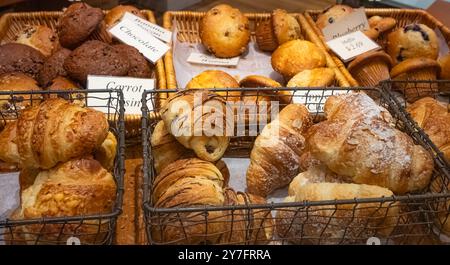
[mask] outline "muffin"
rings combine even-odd
[[[295,17],[288,14],[287,11],[281,9],[277,9],[273,11],[273,12],[269,21],[264,22],[260,23],[256,29],[256,40],[259,48],[264,51],[273,51],[280,45],[288,41],[302,38],[301,37],[301,29],[299,24]]]
[[[41,95],[22,94],[24,95],[16,95],[12,97],[9,95],[0,95],[0,116],[5,117],[16,118],[16,113],[21,110],[33,104],[40,103]],[[0,91],[39,91],[42,89],[38,86],[36,81],[27,75],[22,73],[17,72],[13,72],[0,75]],[[32,103],[30,99],[34,99]]]
[[[44,62],[43,66],[40,71],[38,77],[38,81],[41,86],[45,87],[55,78],[59,76],[67,76],[67,72],[65,70],[63,66],[66,58],[70,55],[71,51],[64,48],[62,48],[57,51]]]
[[[128,12],[143,19],[146,19],[144,15],[141,13],[139,9],[133,6],[129,5],[119,5],[115,7],[108,11],[104,18],[104,20],[105,24],[108,29],[112,27],[120,21],[125,13],[126,12]]]
[[[399,28],[388,35],[387,52],[391,57],[395,64],[399,63],[407,59],[419,57],[422,57],[436,60],[439,53],[439,43],[435,32],[427,26],[423,24],[410,24],[402,28]]]
[[[394,18],[388,17],[373,16],[368,19],[369,25],[369,27],[374,29],[378,31],[379,33],[383,33],[390,30],[394,28],[397,23],[397,22]]]
[[[73,49],[77,47],[87,40],[90,35],[97,29],[104,17],[102,10],[98,8],[94,8],[84,3],[76,3],[69,6],[60,18],[58,22],[57,30],[59,39],[61,46],[69,49]]]
[[[67,78],[62,76],[58,76],[50,82],[48,88],[47,86],[46,90],[51,91],[69,91],[78,90],[82,89],[79,85]],[[84,100],[85,96],[84,93],[61,93],[59,94],[53,94],[45,95],[45,98],[54,98],[58,97],[63,98],[71,102],[76,103],[82,106],[83,106],[85,105]]]
[[[198,88],[202,89],[208,88],[206,89],[223,88],[239,88],[239,84],[235,78],[225,72],[218,70],[206,70],[196,76],[190,80],[186,86],[186,89],[198,89]],[[240,91],[225,91],[223,92],[215,92],[230,101],[240,101]]]
[[[325,87],[329,86],[333,84],[335,79],[335,71],[330,68],[316,68],[314,69],[301,71],[288,81],[287,87]]]
[[[279,91],[271,89],[272,90],[247,91],[242,91],[242,97],[244,101],[251,101],[255,102],[268,101],[266,102],[274,101],[278,101],[282,104],[289,104],[292,97],[291,91]],[[283,86],[276,81],[270,78],[264,76],[256,75],[251,75],[246,77],[239,82],[240,86],[244,88],[279,88]]]
[[[15,42],[30,46],[35,49],[41,52],[44,56],[48,57],[58,48],[59,44],[58,38],[56,34],[53,30],[46,26],[40,25],[31,25],[33,26],[28,26],[21,30],[19,34],[15,37]]]
[[[151,77],[152,71],[149,63],[141,53],[135,48],[131,46],[124,44],[119,44],[112,46],[117,50],[126,58],[128,58],[129,63],[129,67],[128,71],[127,76],[141,78],[147,78]]]
[[[37,78],[39,72],[44,64],[45,58],[43,54],[37,50],[27,45],[16,43],[8,43],[0,46],[0,74],[12,72],[21,72],[28,75],[33,78]]]
[[[393,64],[391,57],[386,53],[382,51],[370,51],[372,52],[367,52],[356,57],[348,66],[349,71],[359,84],[364,87],[372,87],[378,85],[379,81],[390,79],[390,75],[389,71]]]
[[[316,23],[317,26],[321,29],[322,29],[331,24],[338,21],[353,12],[353,10],[350,6],[342,5],[337,5],[333,6],[328,9],[324,10],[324,12],[318,16]]]
[[[86,42],[74,50],[67,58],[64,63],[64,68],[67,72],[68,76],[82,84],[86,83],[88,75],[124,76],[128,75],[129,65],[129,60],[120,52],[112,46],[103,42],[95,40],[91,40]]]
[[[411,59],[407,59],[397,65],[391,70],[390,75],[393,80],[408,81],[432,81],[436,80],[437,76],[440,71],[440,67],[436,60],[434,60],[427,58],[413,58]],[[398,90],[403,93],[407,101],[412,102],[420,98],[428,96],[432,96],[438,91],[437,84],[424,82],[412,83],[407,82],[407,83],[396,83],[394,89]]]
[[[308,41],[302,40],[294,40],[285,43],[279,46],[273,53],[271,58],[271,62],[273,69],[285,77],[286,80],[288,80],[298,73],[304,70],[322,67],[326,66],[326,58],[324,53],[313,43]]]
[[[446,80],[450,80],[450,53],[446,55],[440,58],[439,58],[438,62],[441,68],[441,70],[439,78],[442,79]]]
[[[229,5],[221,4],[208,11],[202,19],[200,25],[200,37],[203,45],[208,51],[217,57],[222,58],[228,58],[238,56],[245,52],[250,39],[249,20],[237,9],[233,8]]]

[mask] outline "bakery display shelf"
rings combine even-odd
[[[200,43],[199,28],[200,22],[206,12],[178,11],[169,11],[164,13],[163,20],[163,27],[171,31],[176,26],[178,33],[176,37],[180,42],[196,43]],[[319,45],[319,48],[326,54],[327,67],[331,68],[335,71],[336,81],[335,86],[340,87],[347,87],[352,84],[347,80],[348,74],[341,72],[342,68],[335,64],[337,60],[332,57],[335,57],[325,50],[323,45]],[[167,88],[171,89],[178,88],[173,59],[173,53],[171,49],[164,55],[164,62],[166,74]],[[244,15],[248,17],[250,25],[251,39],[252,44],[256,42],[255,31],[257,25],[270,19],[272,13],[244,13]],[[301,14],[290,14],[296,17],[301,27],[303,39],[308,40],[314,43],[321,43],[311,26],[308,24],[306,18]],[[161,94],[162,99],[167,98],[167,94]]]
[[[376,88],[315,88],[280,88],[275,90],[292,92],[291,102],[302,103],[308,108],[315,122],[324,120],[323,106],[327,98],[332,95],[364,91],[373,97],[379,105],[387,109],[392,116],[396,127],[410,136],[416,144],[423,146],[433,157],[434,165],[432,180],[424,191],[377,198],[358,198],[342,200],[287,202],[269,202],[265,204],[244,204],[229,206],[196,206],[169,208],[157,208],[152,200],[152,193],[156,172],[150,139],[154,129],[160,118],[157,102],[158,95],[162,93],[173,95],[177,90],[164,90],[146,91],[143,95],[142,102],[143,106],[142,135],[144,164],[143,168],[144,178],[144,199],[143,203],[148,243],[156,245],[167,244],[186,244],[193,237],[202,244],[309,244],[366,244],[369,238],[377,237],[384,244],[442,244],[442,239],[448,231],[450,194],[449,188],[450,176],[449,169],[443,162],[426,134],[414,127],[402,109],[398,107],[388,95]],[[223,158],[248,159],[255,137],[231,137],[229,146]],[[241,88],[252,96],[267,95],[264,90],[274,90],[262,88]],[[211,89],[226,95],[226,99],[233,101],[233,92],[240,89]],[[212,230],[214,224],[225,223],[226,230]],[[274,235],[262,240],[259,236],[263,233],[267,235],[269,230]],[[234,237],[235,232],[244,232],[245,238]],[[165,236],[167,231],[172,236],[169,241]],[[372,213],[383,213],[381,219]],[[282,224],[283,230],[278,231],[278,224]],[[280,109],[287,103],[280,103]],[[271,220],[269,212],[274,216]]]
[[[29,12],[7,13],[0,18],[0,43],[4,43],[12,41],[17,34],[27,25],[44,25],[49,27],[52,29],[56,29],[58,19],[64,13],[60,11],[43,11],[39,12]],[[138,137],[140,134],[140,122],[141,116],[133,114],[125,114],[126,132],[126,137],[129,138]],[[166,87],[165,73],[162,59],[159,59],[155,65],[152,78],[156,79],[155,84],[156,88],[160,88],[162,89]],[[95,31],[90,38],[105,41],[109,41],[111,37],[107,33],[106,31],[100,30]],[[141,11],[151,23],[156,23],[155,17],[152,11],[148,10],[143,10]]]
[[[450,43],[450,29],[426,11],[418,9],[406,9],[384,8],[367,8],[365,9],[368,19],[372,16],[391,17],[395,19],[397,23],[393,30],[400,28],[412,23],[419,23],[424,24],[433,29],[439,29],[446,41],[446,43]],[[320,10],[309,10],[304,13],[305,18],[320,41],[317,45],[322,45],[329,53],[334,54],[327,46],[323,35],[316,23],[317,17],[324,11]],[[336,61],[336,63],[343,72],[348,75],[352,85],[358,85],[356,80],[352,77],[350,73],[346,68],[344,63],[337,57],[333,56]],[[382,47],[386,47],[387,39],[387,34],[381,34],[377,40],[378,44]]]
[[[117,146],[113,172],[117,188],[116,195],[112,211],[108,213],[77,216],[51,217],[45,217],[37,219],[18,219],[11,217],[0,220],[0,244],[68,244],[68,240],[72,237],[79,239],[81,244],[112,244],[115,231],[116,219],[122,213],[123,188],[125,149],[124,101],[122,90],[88,90],[56,91],[0,91],[0,100],[8,101],[12,105],[9,112],[1,111],[0,120],[0,128],[9,122],[16,120],[20,113],[21,106],[27,105],[31,106],[40,104],[41,99],[55,96],[84,103],[86,107],[102,108],[108,121],[110,130],[115,136],[117,140]]]

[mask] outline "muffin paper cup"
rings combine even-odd
[[[393,88],[403,93],[406,98],[407,102],[413,102],[421,98],[428,96],[433,96],[438,92],[438,88],[437,84],[423,83],[413,83],[395,84],[397,85]],[[432,68],[425,68],[405,73],[398,76],[393,80],[419,81],[433,81],[437,79],[436,74],[436,69]]]
[[[259,48],[264,51],[273,51],[278,47],[278,43],[275,35],[273,31],[271,20],[268,21],[262,22],[261,22],[256,31],[256,41],[258,45]]]

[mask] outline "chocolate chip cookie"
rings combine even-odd
[[[124,44],[119,44],[112,46],[116,49],[125,57],[128,58],[130,66],[127,75],[131,77],[145,78],[149,78],[151,75],[151,70],[150,66],[148,62],[142,54],[135,48],[131,46]]]
[[[39,73],[38,80],[39,84],[45,87],[55,78],[58,76],[67,76],[67,73],[63,67],[65,59],[70,55],[71,51],[64,48],[62,48],[57,51],[45,61],[43,66]]]

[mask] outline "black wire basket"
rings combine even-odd
[[[23,219],[11,218],[11,214],[0,220],[0,245],[7,244],[112,244],[115,232],[116,219],[121,212],[123,189],[125,146],[124,105],[123,94],[121,90],[76,90],[72,91],[22,91],[0,92],[0,102],[3,107],[0,111],[0,130],[7,124],[17,119],[22,109],[38,104],[43,100],[47,98],[59,97],[89,107],[101,109],[106,114],[110,129],[117,139],[117,148],[113,172],[117,188],[116,195],[112,211],[106,214],[96,214],[80,216],[46,217],[35,219]]]
[[[243,203],[230,206],[206,206],[167,208],[156,208],[151,198],[156,173],[150,138],[157,123],[161,119],[156,102],[159,93],[175,94],[178,90],[165,90],[145,91],[142,100],[142,133],[144,164],[144,209],[148,243],[157,245],[164,244],[243,244],[247,245],[260,244],[382,244],[440,244],[449,214],[448,204],[450,200],[450,194],[447,189],[450,177],[448,168],[437,155],[427,136],[421,131],[413,127],[406,114],[397,107],[389,96],[374,88],[258,88],[243,88],[239,89],[210,89],[221,94],[231,102],[238,92],[247,96],[255,96],[256,104],[260,104],[259,99],[272,95],[274,102],[279,93],[289,91],[292,95],[288,102],[303,103],[308,108],[316,123],[324,119],[323,107],[327,98],[332,95],[362,91],[374,98],[377,103],[387,109],[394,119],[396,127],[409,135],[415,143],[421,145],[432,154],[435,165],[431,183],[427,188],[419,193],[397,196],[374,198],[357,198],[346,200],[254,203],[247,199]],[[255,137],[231,137],[230,143],[224,157],[245,159],[249,156]],[[279,101],[280,109],[289,103]],[[439,191],[430,187],[439,185]]]

